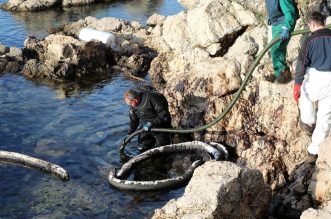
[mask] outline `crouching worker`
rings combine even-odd
[[[166,99],[163,95],[156,92],[150,91],[145,91],[129,90],[125,92],[124,97],[125,101],[130,107],[129,115],[130,119],[130,124],[128,132],[128,135],[132,134],[136,129],[144,128],[144,132],[138,135],[138,149],[141,151],[145,151],[152,148],[156,146],[161,146],[170,144],[171,141],[169,133],[153,133],[149,132],[151,128],[171,128],[171,119],[170,114],[168,108],[168,103]]]
[[[331,126],[331,30],[325,28],[325,18],[320,12],[312,12],[308,18],[308,26],[312,33],[307,39],[301,50],[301,55],[299,55],[295,78],[294,90],[293,95],[295,100],[299,106],[301,120],[300,125],[303,130],[312,132],[312,141],[308,148],[308,152],[313,155],[317,155],[321,143],[329,134]],[[318,102],[318,108],[316,113],[314,106],[314,102]]]

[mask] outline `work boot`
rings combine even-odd
[[[301,121],[299,121],[299,128],[305,133],[310,136],[311,136],[314,130],[315,126],[315,124],[311,125],[306,124]]]
[[[275,82],[279,84],[284,84],[289,83],[292,79],[292,77],[291,72],[287,69],[286,69],[282,71],[279,77],[276,77]]]
[[[273,83],[275,80],[275,75],[273,74],[269,74],[271,75],[264,75],[264,79],[269,82]]]

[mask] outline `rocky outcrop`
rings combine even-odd
[[[25,76],[32,79],[47,78],[55,80],[80,80],[81,78],[89,76],[98,77],[98,74],[106,74],[119,71],[123,72],[128,76],[141,76],[146,74],[150,66],[150,62],[155,56],[155,52],[151,49],[147,47],[143,43],[147,36],[146,31],[138,22],[129,22],[113,18],[96,19],[91,16],[77,22],[67,24],[58,28],[52,29],[52,34],[44,39],[38,40],[33,37],[28,37],[25,42],[25,46],[23,56],[24,62],[20,63],[24,66],[22,71]],[[79,39],[79,33],[84,27],[88,27],[113,34],[115,40],[110,44],[105,44],[97,40],[86,42]],[[11,63],[8,58],[4,61],[0,60],[1,65],[4,72],[12,72],[11,68]],[[9,55],[14,54],[14,49],[10,49]],[[16,73],[20,69],[15,69]]]
[[[8,0],[7,2],[1,5],[0,4],[1,9],[12,11],[38,11],[53,7],[61,4],[61,1],[57,0]]]
[[[97,19],[93,17],[86,17],[86,18],[73,23],[67,24],[57,30],[67,35],[74,35],[78,37],[79,33],[82,28],[89,27],[98,30],[112,33],[115,37],[115,41],[112,47],[112,52],[115,66],[113,66],[114,69],[122,71],[128,76],[132,75],[137,76],[146,74],[152,60],[157,54],[149,47],[145,46],[144,42],[148,36],[148,32],[142,25],[137,22],[130,22],[119,19],[109,17],[107,18]]]
[[[156,210],[153,218],[230,218],[261,218],[265,215],[271,193],[270,188],[264,183],[261,172],[241,167],[233,163],[227,162],[222,162],[210,161],[196,169],[192,178],[185,190],[184,195],[176,200],[171,200],[161,209]]]
[[[97,73],[107,71],[108,67],[109,54],[107,52],[106,46],[102,43],[93,41],[85,43],[78,40],[70,36],[60,35],[50,35],[43,40],[39,40],[30,37],[25,42],[25,48],[36,53],[36,57],[27,61],[22,71],[25,76],[29,78],[37,78],[64,79],[72,80],[80,78],[87,75],[92,75]]]
[[[0,5],[0,8],[11,11],[39,11],[55,7],[65,7],[78,6],[89,5],[94,3],[105,2],[105,0],[37,0],[9,0],[5,3]]]
[[[21,49],[13,47],[7,47],[1,44],[0,45],[0,74],[3,73],[15,73],[20,71],[23,65],[23,53]]]
[[[182,12],[174,16],[167,17],[164,21],[150,29],[151,36],[146,42],[160,53],[152,62],[150,71],[153,84],[166,96],[169,102],[173,124],[178,127],[186,128],[196,127],[209,122],[222,113],[233,97],[233,93],[237,91],[256,55],[266,44],[270,39],[263,15],[256,5],[262,5],[265,1],[218,1],[214,0],[202,1],[193,0],[180,2],[188,7],[188,12]],[[283,85],[269,83],[263,79],[263,75],[273,73],[270,57],[266,55],[253,73],[253,77],[230,112],[218,123],[208,129],[200,135],[194,135],[195,140],[220,141],[235,149],[240,163],[249,167],[260,170],[266,183],[270,185],[274,192],[272,203],[269,210],[274,216],[281,215],[291,217],[298,217],[301,213],[312,205],[313,201],[308,192],[308,187],[314,168],[314,159],[308,156],[306,149],[310,141],[310,137],[298,128],[299,112],[297,106],[293,100],[291,84]],[[288,60],[291,64],[295,61],[299,47],[300,36],[293,37],[288,47],[289,53]],[[298,20],[298,28],[302,27],[302,21]]]

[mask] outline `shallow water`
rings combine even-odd
[[[70,181],[64,182],[53,176],[35,170],[8,164],[0,163],[0,218],[145,218],[151,216],[155,208],[160,207],[172,198],[177,197],[182,194],[183,188],[168,191],[150,192],[136,192],[120,191],[109,186],[107,182],[107,175],[111,166],[119,167],[121,163],[117,149],[117,146],[126,134],[128,123],[128,108],[122,100],[122,95],[126,89],[135,87],[140,83],[135,81],[126,79],[120,74],[104,77],[99,83],[69,84],[51,84],[46,82],[38,83],[27,80],[18,74],[1,74],[0,79],[0,149],[18,152],[44,159],[62,166],[70,172]],[[42,12],[16,14],[0,11],[0,42],[8,46],[17,46],[22,47],[27,34],[44,37],[48,27],[74,21],[89,15],[100,18],[110,16],[131,20],[136,20],[144,23],[147,17],[154,13],[168,15],[175,14],[182,9],[175,0],[159,1],[140,1],[126,1],[97,5],[81,8],[73,8],[65,11],[52,9]],[[130,144],[127,148],[130,153],[134,154],[138,153],[134,144]]]

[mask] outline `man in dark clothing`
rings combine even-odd
[[[268,13],[268,24],[272,24],[272,38],[280,37],[282,39],[274,44],[271,49],[271,56],[274,70],[274,74],[270,76],[265,76],[265,80],[272,82],[276,81],[278,83],[287,83],[291,81],[291,74],[288,65],[286,61],[286,54],[287,46],[289,42],[290,38],[290,33],[294,30],[296,22],[299,16],[298,9],[295,0],[265,0],[266,6]]]
[[[317,155],[320,143],[328,136],[331,128],[331,30],[325,28],[324,24],[325,20],[324,16],[318,12],[314,12],[309,15],[308,22],[309,28],[312,32],[311,36],[309,36],[301,49],[301,53],[298,58],[293,95],[295,100],[299,105],[301,121],[302,121],[301,127],[307,130],[313,130],[313,126],[316,124],[315,128],[312,134],[312,141],[307,150],[310,154]],[[314,107],[314,102],[318,102],[317,114]]]
[[[161,146],[170,144],[170,135],[167,133],[149,133],[151,128],[171,128],[171,119],[170,114],[168,108],[168,103],[165,97],[161,94],[151,91],[143,91],[129,90],[125,92],[124,97],[125,101],[130,107],[129,118],[130,116],[130,124],[128,134],[129,135],[135,131],[138,127],[143,128],[145,132],[140,134],[138,138],[139,148],[142,151],[149,149],[155,146]]]

